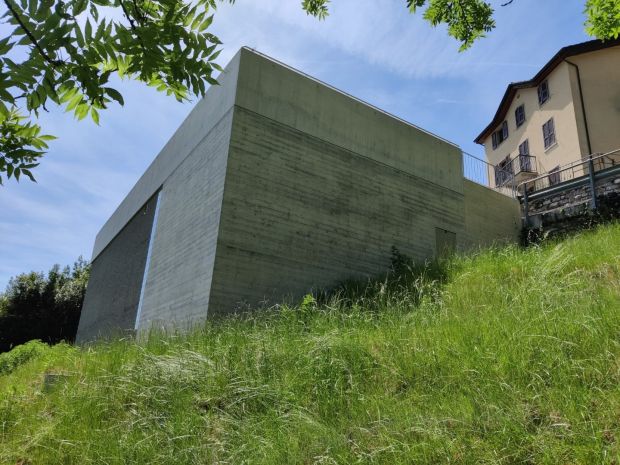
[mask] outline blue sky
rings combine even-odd
[[[441,29],[430,28],[419,17],[408,14],[403,0],[333,0],[329,18],[322,22],[305,15],[298,0],[238,0],[233,6],[221,5],[212,28],[224,43],[220,64],[224,65],[244,45],[254,48],[457,144],[469,153],[482,156],[484,151],[472,141],[490,120],[509,82],[528,79],[563,46],[588,40],[583,27],[584,0],[517,0],[512,6],[500,7],[504,0],[491,1],[497,8],[497,29],[463,53],[458,53],[458,44]],[[101,115],[100,127],[89,121],[76,122],[71,115],[53,109],[42,117],[41,123],[47,132],[58,136],[35,173],[39,183],[9,183],[0,189],[0,292],[12,276],[25,271],[46,271],[54,264],[71,264],[80,255],[90,259],[94,236],[192,108],[193,103],[179,104],[175,100],[137,83],[125,81],[115,85],[125,95],[125,106],[112,108]]]

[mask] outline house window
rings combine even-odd
[[[504,121],[500,129],[496,131],[492,134],[492,139],[493,149],[496,149],[502,142],[508,138],[509,134],[507,121]]]
[[[555,132],[554,121],[552,117],[550,120],[543,124],[542,131],[543,129],[544,146],[546,150],[556,143],[556,137]]]
[[[524,142],[519,145],[519,163],[521,171],[526,172],[532,172],[532,164],[531,162],[532,158],[529,151],[529,141],[527,138]]]
[[[557,184],[561,182],[561,176],[559,171],[560,167],[556,166],[555,168],[549,171],[548,180],[549,178],[549,185],[552,186]]]
[[[544,80],[538,87],[538,100],[540,105],[543,105],[549,98],[550,97],[548,81]]]
[[[507,157],[494,167],[495,175],[495,185],[498,186],[504,185],[507,182],[513,177],[513,168],[509,154]]]
[[[516,126],[519,127],[525,122],[525,109],[524,104],[523,104],[516,108],[515,113]]]

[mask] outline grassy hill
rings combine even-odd
[[[525,250],[511,247],[480,253],[354,290],[352,286],[320,306],[308,298],[300,306],[212,324],[189,335],[153,335],[145,342],[122,341],[97,345],[82,350],[63,345],[50,348],[33,347],[0,357],[0,464],[298,464],[368,463],[385,464],[620,464],[620,225],[613,225],[563,241]],[[45,372],[64,374],[54,383],[43,383]]]

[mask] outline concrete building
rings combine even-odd
[[[78,329],[77,341],[86,341],[112,331],[131,331],[161,324],[187,325],[243,308],[298,298],[314,289],[332,286],[345,279],[375,276],[389,270],[391,246],[421,262],[452,249],[466,249],[499,241],[516,241],[521,225],[518,201],[464,179],[462,153],[459,147],[256,52],[242,48],[219,77],[220,85],[211,87],[96,236],[92,260],[92,272]]]
[[[605,153],[620,148],[620,40],[603,41],[596,40],[562,48],[531,80],[513,83],[509,85],[491,122],[474,141],[484,146],[488,162],[496,168],[490,176],[495,187],[510,184],[514,185],[546,173],[551,173],[550,184],[562,182],[559,175],[553,175],[563,166],[597,153]]]

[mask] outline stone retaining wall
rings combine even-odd
[[[570,190],[560,192],[555,195],[538,200],[529,203],[528,214],[532,216],[553,210],[566,208],[578,205],[591,203],[591,189],[589,183]],[[609,178],[599,183],[596,187],[597,197],[602,197],[614,193],[620,193],[620,176],[613,178]]]
[[[523,230],[523,242],[528,243],[535,242],[543,237],[555,236],[575,231],[593,226],[593,225],[620,218],[620,175],[600,181],[596,187],[597,201],[597,209],[593,211],[591,203],[591,192],[589,184],[585,185],[530,203],[528,220]]]

